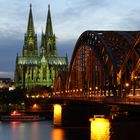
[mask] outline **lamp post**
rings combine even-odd
[[[98,96],[98,86],[95,87],[96,93]]]
[[[128,95],[127,91],[128,93],[128,89],[130,85],[127,81],[125,84],[126,90],[125,97],[127,93]]]

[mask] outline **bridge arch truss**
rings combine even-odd
[[[135,90],[140,87],[140,32],[136,31],[84,31],[79,38],[75,46],[70,64],[69,72],[66,80],[60,83],[64,85],[59,87],[65,87],[65,89],[59,89],[65,91],[66,94],[75,94],[79,95],[84,94],[90,95],[117,96],[125,96],[131,92],[134,94],[136,94]]]

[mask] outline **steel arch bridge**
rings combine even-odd
[[[70,64],[69,72],[67,74],[60,74],[57,78],[54,87],[54,91],[58,93],[73,94],[80,95],[84,94],[88,95],[120,96],[125,96],[128,94],[136,95],[140,91],[136,91],[140,89],[140,31],[84,31],[80,36],[75,46]]]

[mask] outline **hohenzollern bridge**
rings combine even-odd
[[[84,31],[80,36],[76,43],[72,56],[69,69],[67,71],[60,73],[55,82],[54,89],[54,95],[60,97],[80,99],[96,100],[100,99],[104,100],[110,98],[111,100],[119,98],[119,101],[124,101],[124,99],[129,99],[129,104],[133,101],[140,104],[140,98],[139,100],[140,94],[140,31]]]

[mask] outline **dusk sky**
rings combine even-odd
[[[40,35],[43,29],[45,30],[48,7],[49,3],[51,7],[51,12],[53,28],[55,34],[57,38],[57,44],[58,54],[62,56],[66,56],[66,52],[70,58],[72,54],[74,46],[80,34],[86,30],[140,30],[140,0],[69,0],[71,1],[65,0],[0,0],[0,77],[13,77],[13,73],[15,69],[15,60],[17,53],[20,55],[22,54],[23,43],[24,39],[24,35],[27,29],[28,16],[29,12],[29,6],[31,2],[32,6],[35,30],[38,36],[38,47],[40,47]]]

